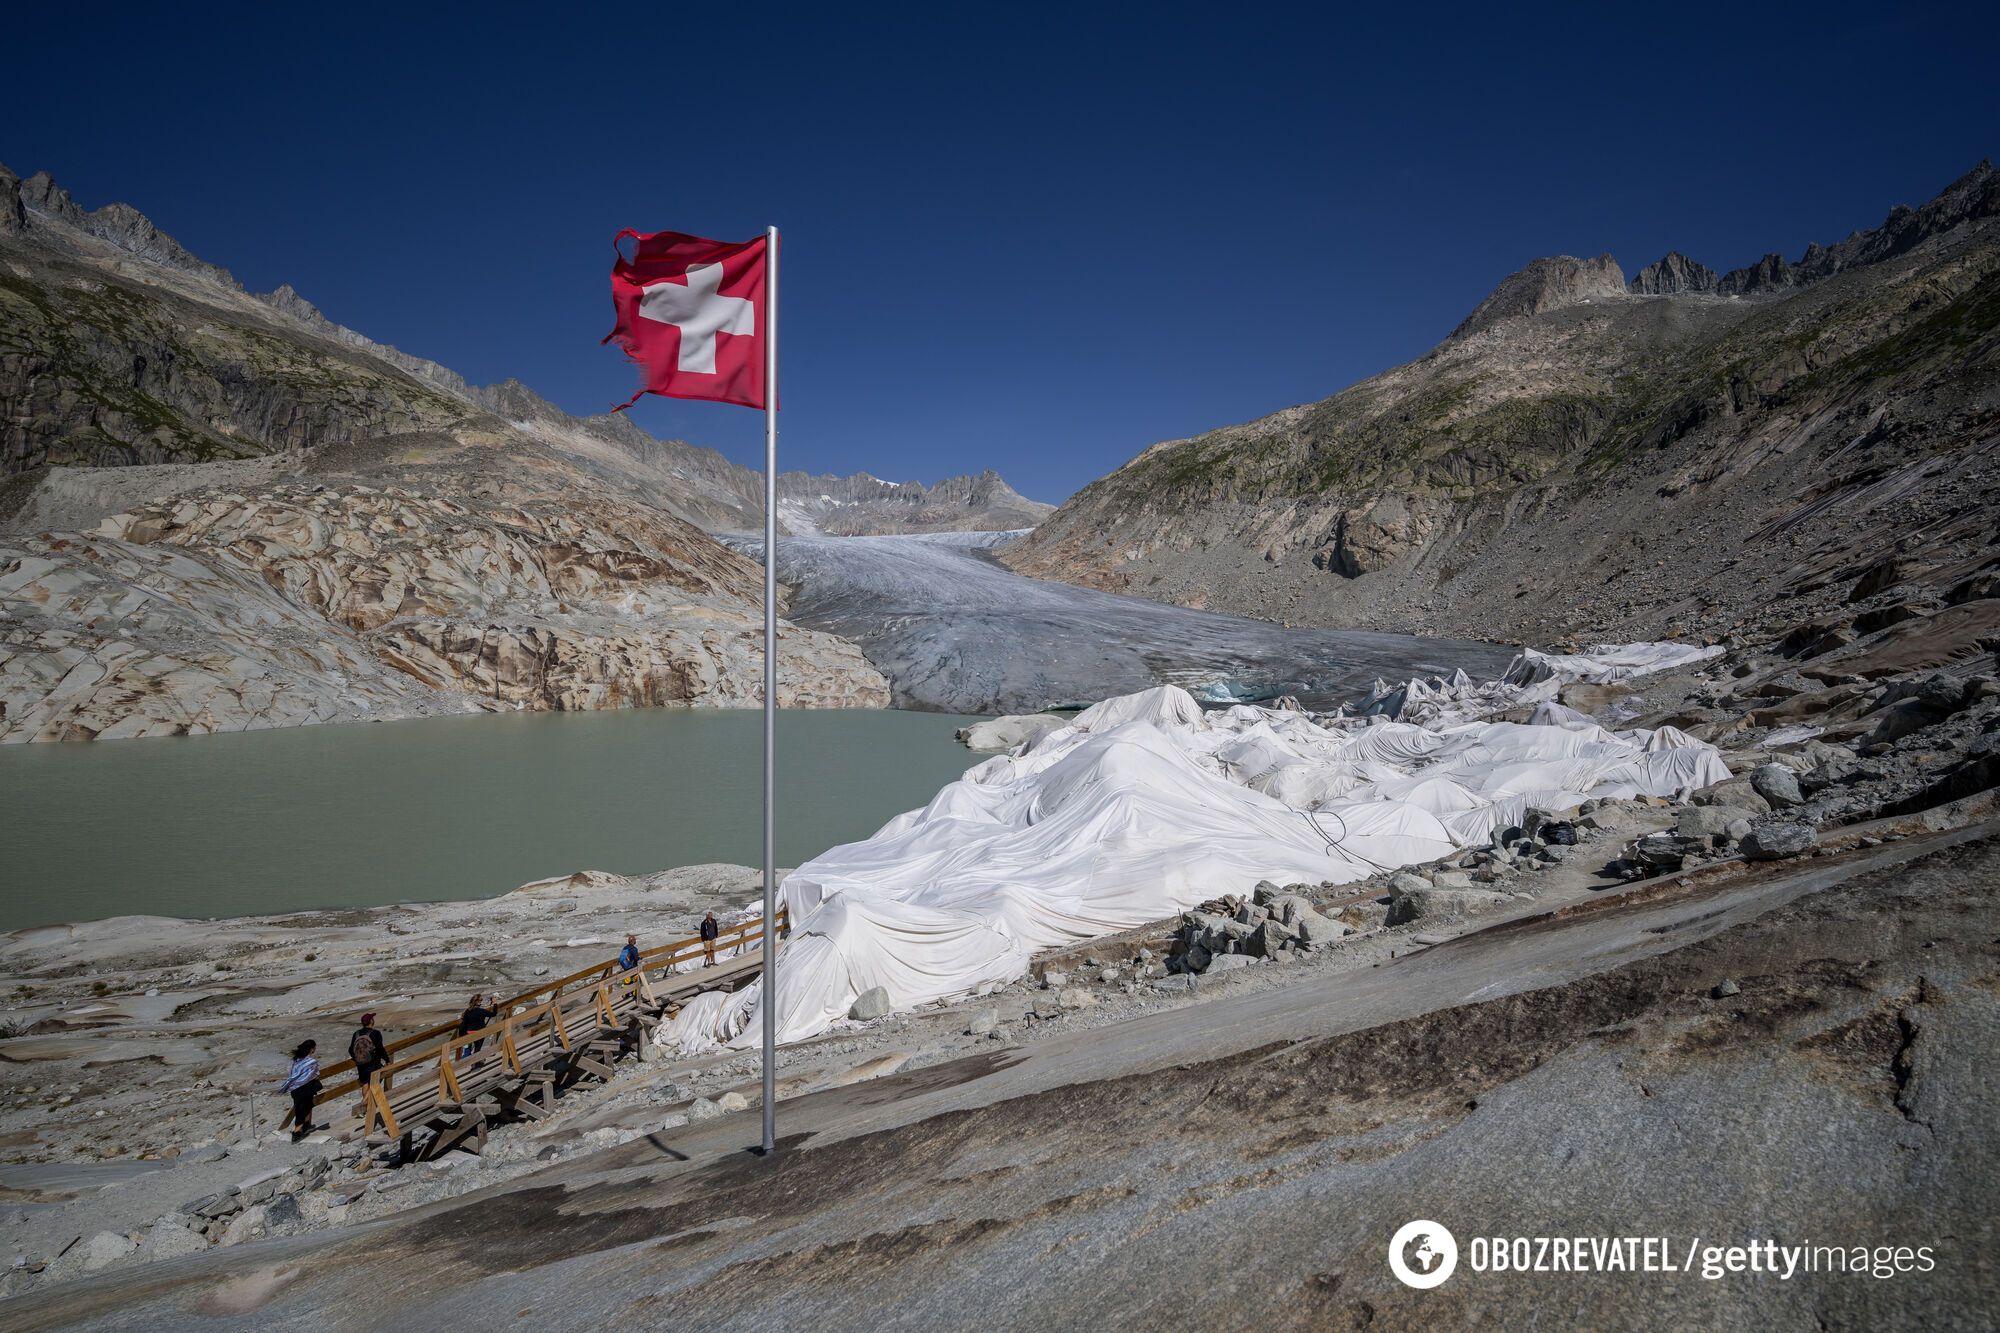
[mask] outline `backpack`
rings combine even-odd
[[[357,1031],[351,1040],[349,1053],[350,1057],[357,1066],[373,1063],[378,1057],[378,1043],[371,1032],[364,1028]]]

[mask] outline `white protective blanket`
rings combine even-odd
[[[1528,808],[1567,809],[1590,797],[1673,796],[1729,777],[1716,749],[1672,730],[1609,732],[1577,713],[1552,705],[1531,724],[1468,722],[1427,726],[1238,706],[1205,715],[1186,690],[1165,686],[1102,702],[1043,738],[975,766],[922,809],[899,816],[866,841],[836,847],[793,872],[780,888],[794,925],[779,965],[779,1041],[814,1037],[843,1018],[859,994],[881,985],[897,1009],[964,994],[982,983],[1020,976],[1035,953],[1162,919],[1224,893],[1246,894],[1260,881],[1345,884],[1385,868],[1423,863],[1490,842],[1494,829],[1518,822]],[[660,1031],[659,1039],[689,1052],[755,1044],[760,1030],[761,982],[730,995],[702,996]]]
[[[1354,707],[1355,714],[1435,727],[1471,720],[1527,704],[1553,703],[1562,685],[1573,682],[1608,683],[1694,665],[1723,654],[1724,647],[1658,642],[1621,645],[1597,645],[1576,654],[1550,654],[1524,648],[1498,679],[1475,683],[1459,670],[1448,679],[1410,680],[1395,686],[1377,679],[1369,696]]]

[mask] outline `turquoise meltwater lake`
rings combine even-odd
[[[465,716],[357,725],[328,725],[203,737],[0,747],[0,929],[134,913],[203,917],[492,896],[531,880],[586,868],[632,874],[716,860],[751,865],[761,861],[761,713],[755,710],[655,710]],[[891,817],[925,802],[979,759],[953,739],[967,717],[886,710],[787,710],[778,717],[778,859],[790,867],[840,843],[866,838]]]

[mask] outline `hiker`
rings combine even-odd
[[[383,1035],[374,1025],[376,1014],[372,1011],[360,1015],[359,1025],[350,1040],[349,1055],[353,1061],[359,1083],[365,1087],[372,1082],[377,1071],[388,1063],[388,1051]]]
[[[497,995],[495,1009],[487,1009],[482,1004],[482,994],[474,993],[470,998],[468,1006],[463,1012],[459,1021],[456,1035],[462,1037],[484,1029],[497,1015]],[[460,1048],[457,1058],[468,1059],[483,1047],[483,1038]]]
[[[617,966],[622,971],[630,971],[638,967],[640,962],[640,953],[636,940],[636,934],[628,934],[623,948],[617,958]]]
[[[282,1085],[282,1090],[290,1095],[292,1102],[291,1119],[295,1126],[291,1136],[292,1142],[297,1143],[318,1127],[312,1122],[315,1101],[323,1086],[319,1077],[320,1065],[315,1055],[317,1042],[308,1038],[293,1050],[290,1070]]]
[[[704,967],[713,967],[716,962],[715,952],[716,942],[719,935],[719,927],[713,911],[709,911],[701,923],[699,932],[705,957]]]

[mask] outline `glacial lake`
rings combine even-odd
[[[754,710],[652,710],[507,714],[291,728],[204,737],[0,746],[0,929],[133,913],[201,917],[494,896],[531,880],[586,869],[638,874],[698,862],[761,862],[761,712]],[[981,758],[955,741],[963,716],[891,710],[785,710],[778,717],[778,864],[791,867],[840,843],[866,838],[897,813],[920,806]]]

